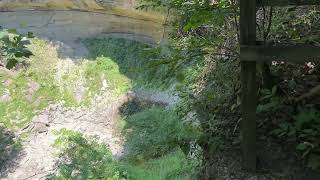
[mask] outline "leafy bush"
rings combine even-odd
[[[170,48],[179,52],[171,54],[162,63],[172,67],[171,75],[183,70],[191,64],[199,64],[208,58],[211,62],[200,67],[203,74],[181,85],[179,95],[183,96],[179,109],[183,117],[192,113],[200,125],[204,135],[198,141],[204,152],[204,162],[210,166],[214,163],[210,157],[216,148],[211,148],[230,143],[229,139],[223,137],[239,136],[238,130],[240,119],[239,109],[240,101],[239,95],[240,89],[239,70],[239,61],[232,61],[239,58],[238,50],[239,30],[238,25],[239,19],[239,1],[193,1],[184,1],[166,0],[162,1],[152,0],[142,0],[141,8],[158,7],[166,7],[174,13],[174,18],[167,22],[175,21],[170,25],[177,28],[171,28]],[[287,74],[295,73],[302,84],[294,88],[289,87],[290,91],[283,91],[283,88],[259,91],[262,96],[257,111],[263,117],[258,120],[259,134],[265,136],[270,130],[261,131],[261,127],[282,125],[274,131],[284,142],[294,140],[302,154],[312,153],[312,166],[319,162],[319,158],[313,155],[319,153],[316,147],[319,143],[319,135],[314,131],[319,131],[315,122],[315,118],[319,119],[318,114],[307,111],[309,115],[301,117],[300,111],[297,115],[296,107],[291,100],[298,96],[309,88],[319,84],[319,71],[314,69],[310,70],[306,65],[299,65],[303,71],[307,71],[308,73],[300,72],[290,66],[281,69],[281,73],[276,74],[271,71],[275,69],[268,64],[264,64],[262,68],[258,69],[260,83],[257,87],[270,88],[277,82],[279,86],[291,82],[300,82]],[[319,7],[309,6],[311,7],[263,8],[257,9],[257,33],[259,41],[279,43],[304,43],[319,45]],[[214,176],[210,167],[204,174],[209,174],[208,180]],[[276,96],[275,92],[284,93],[283,97]],[[186,79],[194,74],[184,73]],[[296,121],[304,124],[301,130]],[[314,104],[318,105],[319,100],[314,97]],[[236,150],[239,141],[231,147]],[[283,76],[283,82],[278,81]],[[270,21],[269,27],[265,26]],[[310,75],[313,78],[305,78]],[[316,64],[309,62],[312,66]],[[282,62],[278,64],[287,64]],[[316,125],[311,127],[312,123]]]
[[[126,179],[135,180],[151,179],[154,180],[165,180],[169,179],[182,180],[191,179],[192,164],[181,151],[175,151],[158,158],[145,161],[145,162],[137,164],[133,164],[130,162],[113,160],[110,150],[103,144],[99,143],[94,139],[90,137],[85,137],[80,133],[69,130],[63,129],[57,132],[58,137],[53,145],[58,151],[59,158],[56,172],[46,177],[46,179],[84,179],[82,180],[91,179],[99,179],[122,180]]]
[[[31,56],[32,52],[28,49],[26,45],[30,44],[29,40],[26,38],[32,38],[33,34],[29,32],[26,37],[17,33],[16,30],[10,30],[4,30],[0,31],[0,53],[2,57],[0,61],[7,69],[11,69],[15,67],[17,63],[22,63],[26,60],[22,58],[24,57],[27,58]]]
[[[277,90],[277,86],[275,86],[271,89],[273,90],[265,89],[260,90],[260,100],[259,98],[260,103],[257,108],[257,112],[259,113],[266,112],[274,112],[277,110],[281,108],[281,104],[283,100],[278,96],[276,94]]]
[[[51,175],[46,179],[84,179],[82,180],[91,179],[104,179],[117,180],[124,179],[124,173],[119,171],[117,163],[113,161],[111,151],[103,144],[98,143],[97,141],[91,138],[84,138],[82,134],[80,133],[64,129],[57,132],[58,136],[53,146],[59,149],[59,157],[57,173]]]
[[[146,159],[161,156],[169,152],[176,150],[180,146],[187,144],[196,136],[196,132],[190,127],[185,126],[183,122],[181,121],[173,110],[167,110],[163,108],[152,108],[141,112],[128,117],[126,120],[125,130],[126,134],[126,142],[125,147],[127,148],[130,158],[139,159]]]
[[[202,133],[197,142],[210,154],[214,155],[217,150],[223,149],[224,145],[231,144],[233,137],[237,137],[237,132],[229,127],[233,127],[238,120],[240,103],[238,94],[239,84],[239,78],[236,72],[239,72],[238,61],[226,60],[228,61],[216,60],[213,58],[208,58],[203,68],[199,72],[197,76],[184,85],[185,87],[180,89],[181,100],[178,106],[179,115],[183,117],[189,116],[191,111],[193,116],[191,119],[192,123],[196,123],[201,129]]]
[[[304,43],[316,45],[320,45],[319,32],[320,28],[319,21],[319,16],[320,12],[318,7],[308,6],[310,7],[280,7],[274,8],[274,12],[271,29],[270,39],[278,43],[282,42],[285,43]]]
[[[320,111],[313,108],[304,108],[299,110],[298,114],[293,116],[293,123],[285,121],[281,122],[278,127],[271,131],[271,133],[279,138],[290,142],[296,145],[296,149],[297,153],[301,155],[302,158],[306,160],[307,166],[315,170],[320,170],[320,144],[319,140],[320,132]]]
[[[314,170],[320,170],[320,145],[319,140],[320,121],[319,123],[320,114],[317,97],[300,100],[298,99],[309,91],[309,88],[319,83],[317,78],[317,70],[314,69],[311,73],[307,65],[303,66],[289,63],[275,63],[272,67],[273,73],[277,75],[279,83],[270,90],[266,89],[260,90],[260,101],[257,110],[259,116],[258,125],[260,129],[264,129],[265,134],[271,134],[273,138],[277,139],[280,145],[285,149],[286,153],[294,154],[298,159],[304,162],[302,167],[307,167]]]

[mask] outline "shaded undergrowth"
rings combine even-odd
[[[97,141],[94,137],[86,136],[80,133],[64,129],[56,133],[58,137],[55,142],[54,146],[57,150],[58,161],[56,173],[52,174],[46,178],[51,179],[123,179],[142,180],[146,179],[159,180],[164,180],[171,179],[180,180],[195,179],[195,173],[199,163],[196,159],[184,152],[181,148],[184,142],[190,141],[190,139],[196,132],[186,127],[179,119],[174,111],[161,104],[136,98],[132,98],[119,109],[122,116],[118,123],[122,123],[118,127],[125,137],[125,152],[120,160],[115,159],[106,145]]]
[[[119,38],[106,38],[104,39],[87,39],[83,41],[90,53],[90,58],[94,59],[98,57],[108,57],[112,59],[116,62],[119,67],[121,73],[127,77],[132,81],[134,87],[143,87],[147,88],[160,89],[168,87],[168,82],[158,78],[163,77],[159,74],[165,74],[167,70],[162,67],[152,68],[152,62],[156,55],[149,55],[150,45],[145,44],[132,40],[123,39]]]
[[[126,139],[125,148],[128,152],[128,158],[138,161],[145,159],[160,157],[181,147],[188,144],[194,137],[196,133],[193,129],[186,126],[183,123],[178,117],[176,113],[172,110],[159,107],[153,107],[155,108],[148,109],[132,115],[125,118],[124,135],[125,133]]]
[[[57,154],[59,158],[56,173],[46,177],[49,179],[131,179],[135,180],[150,179],[155,180],[178,179],[184,180],[189,179],[194,179],[194,174],[196,166],[198,162],[185,154],[180,148],[178,142],[182,140],[182,133],[188,134],[184,131],[180,131],[182,127],[172,111],[159,107],[155,107],[150,109],[146,109],[131,115],[125,117],[126,124],[123,129],[126,137],[125,147],[127,152],[120,161],[113,158],[110,150],[103,144],[96,141],[94,137],[85,136],[80,133],[63,129],[57,132],[58,137],[54,145],[57,149]],[[164,124],[161,126],[157,125]]]

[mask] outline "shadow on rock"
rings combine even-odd
[[[143,110],[155,107],[165,107],[168,105],[166,104],[161,102],[157,102],[150,100],[142,99],[138,97],[134,96],[128,98],[130,99],[124,103],[119,109],[120,114],[123,116],[129,116],[143,111]]]
[[[9,170],[14,166],[17,159],[17,156],[18,154],[21,150],[22,145],[21,145],[19,140],[14,133],[10,131],[3,127],[0,127],[0,179],[6,177],[7,173],[11,171]]]

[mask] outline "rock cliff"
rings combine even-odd
[[[137,5],[135,0],[0,0],[0,11],[23,10],[77,10],[104,13],[130,17],[158,22],[160,23],[163,22],[164,18],[161,13],[155,12],[151,12],[141,11],[135,10],[136,5]]]

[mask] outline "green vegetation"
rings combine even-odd
[[[10,69],[14,68],[17,64],[22,64],[25,62],[25,58],[29,58],[32,54],[28,49],[26,46],[29,42],[23,35],[17,34],[16,30],[12,29],[10,30],[0,30],[0,56],[4,57],[0,59],[0,65]],[[27,37],[32,39],[33,35],[33,34],[28,32]]]
[[[106,146],[95,141],[94,139],[90,138],[87,139],[83,137],[81,133],[71,131],[63,129],[57,132],[58,137],[55,142],[54,147],[58,148],[59,162],[58,167],[58,171],[56,175],[51,175],[48,179],[108,179],[117,180],[122,179],[123,174],[118,171],[119,168],[117,164],[113,161],[111,152]]]
[[[67,106],[89,106],[92,99],[107,88],[111,99],[123,96],[130,90],[136,88],[148,88],[161,89],[174,87],[180,101],[173,107],[169,107],[164,104],[151,103],[144,106],[135,105],[130,98],[127,106],[120,110],[121,115],[118,125],[121,132],[124,136],[125,153],[121,160],[114,159],[109,149],[93,137],[87,137],[79,133],[63,129],[57,133],[58,137],[55,143],[59,160],[57,173],[52,174],[48,179],[210,179],[250,179],[253,175],[241,169],[241,150],[242,136],[239,130],[241,122],[240,105],[241,89],[239,51],[239,1],[212,1],[142,0],[139,8],[167,9],[168,16],[166,25],[170,27],[168,41],[154,47],[134,41],[114,38],[96,39],[87,39],[83,41],[90,53],[89,59],[77,64],[68,59],[61,61],[56,50],[48,45],[48,42],[33,38],[28,46],[33,55],[27,58],[28,67],[15,67],[19,70],[16,75],[1,75],[0,93],[11,97],[0,103],[0,122],[10,128],[19,128],[26,124],[37,112],[52,103],[62,102]],[[316,173],[320,172],[320,122],[319,92],[320,74],[319,63],[313,62],[302,64],[286,63],[275,59],[272,63],[258,62],[257,69],[259,98],[257,112],[257,145],[259,164],[258,169],[262,176],[274,179],[289,179],[293,177],[307,177],[309,172]],[[319,46],[320,24],[319,7],[262,8],[257,9],[257,40],[264,45],[283,43],[290,45],[302,42]],[[6,144],[16,143],[1,137]],[[14,53],[16,57],[22,56]]]
[[[56,174],[52,174],[46,178],[49,179],[112,179],[116,180],[125,179],[139,180],[144,179],[153,179],[157,180],[174,179],[190,179],[188,170],[191,170],[185,155],[181,151],[177,150],[173,152],[156,159],[146,160],[138,164],[134,164],[123,161],[114,160],[110,151],[104,144],[100,144],[92,137],[85,137],[80,133],[63,129],[57,132],[58,137],[55,142],[54,146],[58,150],[57,154],[59,157],[58,170]]]
[[[94,59],[101,57],[106,57],[112,59],[119,67],[120,73],[124,75],[130,79],[134,87],[140,87],[155,88],[166,87],[163,79],[158,78],[160,74],[165,74],[166,70],[163,68],[150,68],[153,56],[148,56],[151,47],[150,46],[136,41],[116,38],[107,38],[103,39],[90,39],[84,40],[84,43],[87,47],[90,53],[90,58]]]
[[[124,163],[123,167],[127,173],[127,179],[138,180],[148,179],[157,180],[168,180],[166,179],[175,180],[182,180],[195,179],[191,177],[194,170],[190,160],[186,158],[185,154],[182,151],[178,150],[171,153],[169,153],[161,157],[153,159],[147,160],[137,163]]]
[[[120,73],[120,70],[118,64],[111,59],[109,58],[103,57],[99,57],[94,61],[89,61],[85,63],[83,63],[83,68],[85,72],[85,76],[88,80],[87,82],[89,90],[87,90],[93,94],[97,94],[103,85],[103,78],[105,78],[107,82],[108,89],[110,89],[112,94],[119,96],[125,94],[131,87],[131,80],[125,76]],[[100,79],[96,77],[101,77],[101,79]]]
[[[241,123],[240,104],[241,90],[239,52],[239,1],[188,1],[167,0],[163,1],[151,0],[143,0],[139,2],[141,8],[166,8],[168,13],[167,19],[169,39],[167,44],[156,47],[154,51],[156,59],[154,63],[170,69],[165,75],[176,78],[179,83],[176,90],[181,99],[176,108],[180,119],[189,119],[191,123],[196,125],[201,133],[195,141],[201,150],[202,169],[199,173],[200,179],[227,178],[245,179],[250,177],[249,173],[233,168],[241,165],[241,159],[232,159],[232,163],[227,157],[239,156],[242,138],[239,129]],[[285,172],[288,165],[283,163],[293,159],[289,166],[298,166],[303,175],[295,174],[294,176],[309,176],[308,172],[319,171],[320,163],[318,123],[319,115],[319,89],[319,62],[308,62],[304,64],[296,64],[283,62],[275,58],[273,63],[258,63],[257,68],[259,95],[257,134],[258,159],[266,163],[261,163],[258,168],[267,169],[266,176],[276,179],[290,179],[293,175]],[[289,45],[300,43],[305,43],[319,46],[319,14],[320,10],[318,6],[309,7],[288,7],[284,8],[264,7],[257,9],[257,41],[267,45],[282,43]],[[286,158],[282,158],[285,153]]]
[[[286,121],[283,121],[276,127],[271,132],[272,135],[274,135],[280,139],[283,139],[287,141],[295,144],[295,148],[301,157],[306,159],[307,167],[314,169],[320,169],[320,145],[317,141],[317,137],[319,136],[320,124],[318,120],[320,119],[320,112],[313,108],[307,108],[305,109],[300,109],[297,115],[293,115],[294,123],[290,123]]]
[[[99,179],[103,178],[114,179],[130,179],[134,180],[149,179],[161,180],[170,179],[180,180],[193,179],[199,164],[198,159],[193,159],[181,150],[179,146],[189,141],[195,131],[185,128],[174,111],[161,108],[146,109],[141,111],[124,117],[125,125],[123,129],[126,138],[125,147],[126,154],[121,161],[113,159],[110,150],[103,144],[99,143],[92,137],[86,137],[79,133],[63,129],[56,133],[58,137],[55,142],[54,147],[57,148],[57,154],[59,158],[58,169],[57,173],[49,176],[48,179]]]
[[[7,102],[0,102],[0,112],[1,122],[6,128],[18,130],[25,126],[40,111],[54,103],[62,103],[69,107],[80,106],[89,106],[94,96],[106,90],[112,94],[111,98],[122,96],[133,87],[150,87],[155,88],[163,85],[155,77],[156,69],[149,68],[149,60],[141,55],[149,46],[133,41],[121,39],[89,40],[85,41],[91,53],[91,60],[84,60],[78,65],[67,59],[60,59],[56,48],[51,45],[46,41],[34,38],[27,47],[33,54],[27,59],[25,67],[17,68],[17,72],[13,76],[6,74],[0,76],[0,93],[9,92],[10,98]],[[80,133],[64,129],[56,133],[58,137],[53,145],[57,151],[58,164],[56,173],[49,175],[46,179],[153,179],[157,180],[172,179],[192,179],[199,161],[190,158],[186,150],[189,142],[193,140],[198,132],[191,126],[185,126],[174,110],[151,106],[143,107],[138,111],[127,114],[122,117],[123,126],[122,130],[126,137],[125,146],[129,153],[120,161],[113,158],[111,152],[104,144],[99,142],[93,137],[87,137]],[[82,86],[85,90],[80,101],[74,93]],[[14,147],[13,142],[0,138],[1,145],[8,145]]]
[[[15,75],[5,74],[0,74],[0,78],[1,82],[0,87],[1,95],[6,91],[9,97],[8,102],[0,102],[0,122],[10,128],[21,128],[33,118],[37,111],[44,109],[50,104],[54,103],[61,102],[68,106],[84,106],[89,105],[95,95],[100,93],[104,85],[115,97],[125,94],[131,87],[131,81],[125,76],[120,73],[118,65],[109,58],[100,57],[93,61],[85,60],[78,65],[74,64],[71,60],[63,60],[59,59],[57,51],[54,47],[50,46],[47,41],[36,39],[32,39],[28,49],[34,54],[28,60],[28,67],[19,69]],[[75,92],[79,92],[81,97],[77,97]]]
[[[137,159],[141,158],[146,159],[162,156],[169,152],[174,151],[181,146],[186,145],[196,137],[196,132],[190,127],[185,126],[182,121],[180,121],[176,113],[172,110],[167,110],[163,108],[151,108],[138,113],[134,114],[130,116],[125,119],[126,124],[124,128],[125,132],[126,140],[125,148],[127,149],[129,158]]]

